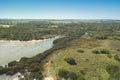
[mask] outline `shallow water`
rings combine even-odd
[[[19,80],[18,75],[16,74],[12,76],[10,76],[3,74],[4,75],[0,75],[0,80]]]
[[[13,41],[0,41],[0,65],[4,65],[10,62],[10,61],[17,60],[18,60],[22,57],[32,57],[49,49],[53,47],[53,41],[58,38],[60,37],[56,37],[54,38],[46,39],[41,41],[27,42]]]

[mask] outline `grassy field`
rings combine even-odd
[[[110,74],[106,71],[106,67],[110,65],[114,65],[118,66],[119,65],[119,61],[115,60],[114,57],[114,56],[119,54],[120,52],[116,49],[120,47],[120,41],[114,40],[97,40],[93,39],[88,36],[83,36],[83,37],[75,39],[66,43],[67,46],[68,44],[68,47],[64,49],[56,51],[48,58],[46,63],[44,67],[44,75],[48,77],[51,76],[56,80],[59,79],[61,80],[58,75],[58,73],[60,69],[64,69],[71,72],[82,75],[85,79],[86,80],[108,80],[110,78]],[[93,53],[94,50],[102,50],[100,49],[105,49],[110,51],[110,54],[97,54]],[[64,59],[66,58],[74,58],[76,63],[77,63],[76,65],[72,65],[68,64]],[[110,55],[110,58],[109,56]]]

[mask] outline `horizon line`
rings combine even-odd
[[[51,18],[52,19],[48,18],[41,19],[43,18],[39,19],[41,18],[0,18],[1,19],[6,19],[11,20],[9,19],[16,20],[120,20],[120,19],[114,19],[110,18],[112,19],[108,18],[104,19],[106,18],[100,18],[96,19],[98,18],[94,19],[95,18],[91,19],[93,18],[89,19],[89,18],[82,19],[70,18],[71,19],[63,18],[64,19],[60,18],[62,19],[58,18],[59,19],[54,18],[53,19]]]

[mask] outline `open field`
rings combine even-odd
[[[51,76],[56,80],[59,78],[58,75],[58,73],[60,69],[64,69],[70,71],[70,72],[74,72],[81,75],[86,79],[84,80],[108,80],[110,76],[110,74],[106,71],[106,67],[110,65],[115,65],[120,66],[119,61],[115,60],[114,57],[115,55],[119,55],[120,51],[118,51],[117,52],[116,47],[118,48],[118,47],[120,48],[120,41],[112,40],[96,40],[89,38],[87,37],[89,36],[83,36],[85,37],[78,38],[72,41],[68,42],[69,47],[66,48],[61,50],[55,51],[48,59],[44,67],[45,71],[45,73],[44,73],[47,77]],[[98,50],[101,49],[106,49],[110,51],[110,53],[111,57],[108,56],[108,54],[97,54],[93,53],[94,50]],[[69,57],[72,58],[70,57],[74,58],[77,64],[75,65],[71,65],[67,63],[64,59]],[[84,71],[84,73],[81,73],[81,71]],[[83,52],[79,52],[79,50],[81,51]]]

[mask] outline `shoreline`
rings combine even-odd
[[[11,59],[15,59],[18,61],[19,59],[20,61],[19,56],[17,60],[16,58],[18,57],[15,57],[14,56],[15,55],[17,56],[17,54],[20,56],[21,56],[21,58],[25,56],[26,57],[30,57],[31,58],[39,54],[44,52],[45,51],[49,49],[48,47],[49,47],[52,48],[53,46],[53,42],[50,41],[53,41],[55,38],[55,40],[60,37],[58,36],[55,37],[42,40],[33,40],[27,41],[13,40],[0,40],[0,45],[1,43],[0,48],[2,51],[0,52],[2,56],[0,57],[2,60],[3,61],[5,61],[11,56],[13,56],[13,58]],[[3,60],[4,56],[6,55],[3,53],[8,53],[9,51],[9,53],[6,57],[7,59]],[[6,65],[6,63],[4,64],[1,66]],[[24,53],[24,50],[28,50],[26,51]],[[50,44],[51,45],[48,45],[49,42]],[[6,48],[5,50],[4,52],[4,48]],[[30,53],[29,54],[29,55],[26,54]],[[9,60],[8,60],[9,62],[11,61]],[[28,49],[31,48],[33,49]],[[14,55],[13,54],[11,53],[14,53]],[[46,43],[47,40],[47,44]],[[51,46],[51,47],[49,46],[52,45]],[[9,49],[10,47],[10,51]],[[35,45],[37,46],[34,46]],[[17,53],[16,52],[17,50]]]
[[[13,43],[18,44],[27,45],[37,43],[45,41],[50,39],[52,38],[50,38],[46,39],[36,40],[35,39],[26,41],[14,40],[0,40],[0,43]]]
[[[62,35],[64,36],[60,35],[56,35],[58,36],[48,37],[50,38],[38,39],[39,40],[35,39],[25,41],[23,40],[24,41],[16,40],[12,40],[0,39],[0,42],[26,42],[37,41],[41,41],[54,38],[61,38],[66,36]]]
[[[35,40],[35,39],[34,40],[28,40],[28,41],[20,41],[20,40],[0,40],[0,42],[16,42],[17,43],[17,42],[22,42],[24,43],[27,42],[27,43],[30,43],[30,42],[40,42],[40,41],[43,41],[48,39],[43,39],[43,40]],[[48,38],[49,39],[49,38]]]

